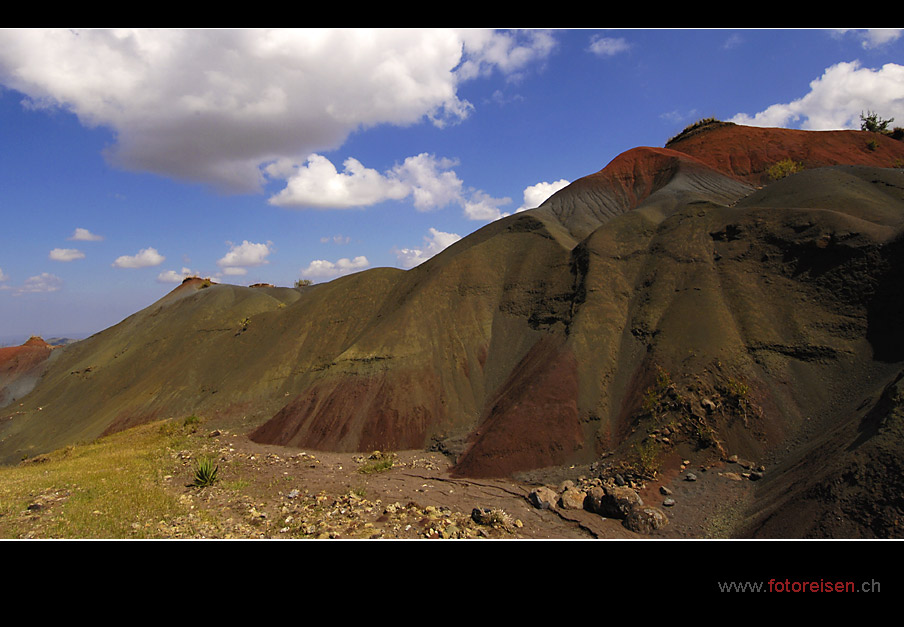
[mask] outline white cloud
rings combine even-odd
[[[74,113],[85,126],[111,128],[117,140],[104,154],[117,167],[212,184],[228,191],[259,191],[265,181],[262,166],[285,158],[294,159],[339,147],[351,132],[380,124],[406,126],[428,120],[439,127],[466,119],[473,107],[457,94],[461,82],[495,69],[512,76],[543,60],[555,46],[555,39],[546,31],[508,32],[445,29],[276,29],[113,29],[7,29],[0,31],[0,83],[26,95],[25,105],[35,109],[61,108]]]
[[[49,256],[51,260],[66,262],[85,258],[85,254],[83,252],[76,249],[70,249],[56,248],[50,251]]]
[[[338,245],[348,244],[351,238],[347,236],[342,236],[340,233],[331,237],[325,236],[320,238],[320,243],[327,243],[331,241]]]
[[[157,282],[162,283],[182,283],[186,277],[192,276],[196,276],[196,273],[186,267],[183,267],[180,273],[173,270],[168,270],[160,273],[157,278]]]
[[[807,130],[860,129],[860,114],[870,110],[877,112],[885,119],[904,120],[904,66],[892,63],[885,64],[879,69],[861,68],[859,61],[838,63],[826,69],[823,75],[810,83],[810,91],[802,97],[789,103],[775,104],[752,116],[740,112],[730,120],[740,124],[755,126],[787,127],[800,122],[800,128]]]
[[[599,56],[613,56],[629,49],[631,45],[623,38],[610,38],[597,35],[591,38],[591,42],[588,49],[593,53]]]
[[[430,235],[424,237],[424,242],[422,248],[415,248],[397,249],[395,253],[399,260],[400,264],[403,268],[412,268],[422,263],[462,238],[459,234],[443,232],[431,227],[429,230]]]
[[[510,202],[509,198],[496,199],[479,190],[464,191],[464,184],[452,168],[458,164],[453,160],[423,153],[408,158],[384,173],[366,167],[351,157],[344,162],[344,170],[340,173],[328,159],[320,155],[311,155],[303,166],[293,166],[285,162],[272,164],[269,171],[278,173],[287,179],[287,187],[270,199],[271,204],[285,207],[329,209],[343,209],[368,206],[390,200],[401,200],[410,196],[417,211],[431,211],[453,204],[460,205],[469,219],[495,219],[501,216],[497,206]]]
[[[457,76],[463,80],[491,74],[495,70],[499,70],[510,80],[518,80],[531,65],[542,62],[555,50],[557,43],[551,32],[544,30],[518,30],[506,32],[479,30],[468,30],[461,33],[464,46],[465,58],[456,71]]]
[[[14,294],[19,295],[27,293],[45,293],[57,291],[62,288],[63,282],[60,278],[52,274],[46,272],[38,275],[27,278],[21,287],[15,289]]]
[[[416,156],[406,158],[402,164],[394,168],[391,176],[409,189],[413,197],[415,208],[422,212],[446,206],[451,203],[457,202],[460,197],[463,184],[455,172],[449,169],[458,164],[452,160],[422,153]]]
[[[166,259],[154,248],[147,248],[139,251],[136,255],[130,256],[119,256],[112,265],[119,268],[139,268],[156,266],[161,264]]]
[[[518,212],[538,207],[550,197],[558,191],[569,185],[571,183],[565,179],[561,179],[551,183],[544,181],[528,187],[524,189],[523,196],[524,202],[520,208],[515,211]]]
[[[266,258],[272,251],[272,242],[262,243],[255,243],[245,240],[239,245],[230,244],[230,251],[216,262],[221,267],[224,274],[229,275],[242,275],[247,274],[246,267],[254,267],[270,263]]]
[[[9,277],[6,275],[4,273],[1,267],[0,269],[0,282],[7,281]]]
[[[896,40],[901,36],[903,29],[867,29],[862,44],[864,48],[873,48],[880,47],[885,44]]]
[[[834,31],[840,35],[851,33],[860,38],[863,49],[870,49],[877,48],[896,40],[901,36],[904,29],[838,29]]]
[[[740,46],[744,43],[744,39],[737,33],[732,33],[728,38],[723,44],[723,49],[728,50],[733,49]]]
[[[365,207],[390,199],[401,199],[410,193],[410,189],[400,182],[364,166],[354,158],[347,159],[344,163],[344,172],[339,172],[329,160],[321,155],[311,154],[303,166],[298,166],[288,178],[286,187],[269,200],[270,204],[286,207],[339,208]]]
[[[511,203],[511,198],[494,198],[479,190],[471,194],[470,198],[463,201],[463,208],[466,217],[471,220],[479,220],[492,221],[510,214],[501,212],[499,207]]]
[[[365,256],[358,256],[353,259],[346,258],[342,258],[334,262],[326,260],[314,260],[305,269],[301,270],[301,278],[308,279],[330,279],[356,272],[366,269],[370,264]]]
[[[74,241],[101,241],[104,239],[102,236],[91,233],[88,229],[80,228],[76,228],[72,236],[67,239]]]

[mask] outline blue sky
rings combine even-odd
[[[859,114],[869,109],[904,126],[904,38],[899,30],[495,30],[140,30],[136,31],[0,29],[0,343],[22,341],[32,334],[82,336],[107,328],[163,296],[189,274],[242,285],[264,282],[287,286],[302,277],[319,282],[362,269],[385,266],[409,268],[495,219],[538,204],[566,183],[597,171],[622,152],[637,146],[659,146],[699,118],[712,117],[755,125],[811,129],[859,128]]]

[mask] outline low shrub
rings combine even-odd
[[[192,485],[196,487],[201,488],[212,486],[217,481],[219,468],[214,461],[205,457],[199,459],[195,474],[194,480]]]
[[[768,176],[773,180],[778,180],[803,170],[803,164],[799,162],[796,162],[789,158],[786,158],[774,164],[767,169]]]

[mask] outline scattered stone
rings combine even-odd
[[[574,488],[575,486],[574,482],[570,480],[564,480],[560,485],[557,492],[562,493],[566,491],[566,490]]]
[[[752,481],[757,481],[763,478],[763,473],[756,471],[754,471],[749,473],[749,479]]]
[[[672,497],[671,499],[670,497],[663,500],[663,505],[667,507],[675,506],[676,502]]]
[[[707,413],[712,413],[716,410],[716,406],[714,402],[707,398],[702,398],[700,401],[701,406],[705,409]]]
[[[535,507],[539,509],[554,509],[558,498],[557,493],[548,487],[543,486],[532,490],[528,498],[529,502]]]
[[[451,524],[444,528],[442,532],[442,537],[445,539],[458,538],[461,532],[460,528],[456,524]]]
[[[667,496],[672,495],[672,492],[668,487],[664,486],[660,486],[659,490],[662,495],[666,495]]]
[[[696,474],[690,472],[686,474],[685,479],[686,481],[690,481],[692,482],[697,480],[697,478]]]
[[[724,472],[719,475],[731,480],[738,481],[744,480],[738,473],[732,472]]]
[[[617,486],[625,486],[626,482],[624,478],[621,474],[617,474],[614,476],[614,480]]]
[[[298,497],[300,493],[298,489],[293,489],[286,495],[288,499],[293,499]]]
[[[650,506],[634,508],[625,519],[624,524],[625,527],[637,533],[644,534],[650,534],[655,531],[662,528],[668,524],[668,519],[665,513],[661,509]]]

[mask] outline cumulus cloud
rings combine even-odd
[[[454,160],[437,157],[422,153],[416,156],[406,158],[404,162],[393,169],[390,176],[408,189],[412,195],[415,208],[421,211],[428,211],[435,208],[441,208],[459,200],[462,192],[463,184],[456,174],[451,168],[458,164]]]
[[[285,207],[327,209],[361,208],[390,200],[400,200],[410,197],[417,211],[430,211],[454,204],[461,206],[468,218],[478,220],[495,219],[501,216],[498,206],[510,202],[509,198],[495,199],[481,190],[465,189],[463,182],[452,168],[457,165],[456,161],[425,153],[407,158],[401,163],[382,173],[366,167],[355,159],[346,159],[342,173],[326,158],[320,155],[311,155],[303,166],[293,166],[285,162],[272,164],[271,171],[279,171],[287,180],[287,187],[270,199],[271,204]]]
[[[9,277],[6,275],[4,273],[1,267],[0,269],[0,282],[7,281]]]
[[[317,154],[311,154],[303,165],[297,167],[289,177],[285,188],[269,200],[270,204],[286,207],[339,208],[365,207],[390,199],[402,199],[411,191],[400,182],[384,175],[373,169],[364,167],[357,159],[349,158],[344,163],[344,169],[341,173],[327,158]]]
[[[227,275],[247,275],[247,268],[268,264],[267,256],[272,253],[272,242],[260,243],[255,243],[244,240],[241,244],[237,245],[229,243],[230,249],[226,255],[217,261],[217,265],[222,268],[222,272]]]
[[[85,254],[81,251],[77,249],[72,249],[56,248],[50,251],[49,256],[51,260],[66,262],[85,258]]]
[[[607,57],[616,55],[629,49],[631,45],[623,38],[611,38],[597,35],[592,37],[589,47],[590,52],[599,56]]]
[[[869,110],[876,111],[884,118],[904,119],[904,66],[892,63],[885,64],[879,69],[863,68],[858,61],[839,63],[826,69],[823,75],[810,83],[810,91],[802,97],[789,103],[775,104],[752,116],[741,112],[730,121],[751,126],[788,127],[798,123],[803,130],[827,130],[858,129],[860,125],[860,114]]]
[[[74,113],[85,126],[111,128],[117,139],[104,155],[118,167],[211,184],[228,191],[257,192],[267,180],[262,168],[283,158],[298,160],[309,154],[335,149],[354,131],[381,124],[404,126],[429,121],[439,127],[464,120],[474,107],[457,94],[461,82],[495,70],[514,76],[547,57],[556,44],[550,33],[438,29],[279,29],[96,29],[76,30],[12,29],[0,31],[0,83],[26,95],[25,105],[35,109],[61,108]]]
[[[429,235],[424,237],[423,244],[420,248],[413,248],[397,249],[395,252],[401,266],[406,269],[415,267],[437,254],[452,244],[461,239],[459,234],[443,232],[431,227],[429,230]]]
[[[474,220],[491,221],[510,215],[499,210],[501,206],[509,204],[512,200],[509,198],[494,198],[478,189],[471,194],[469,198],[463,201],[463,208],[465,216],[469,219]]]
[[[196,273],[184,266],[179,273],[174,270],[167,270],[159,274],[157,278],[157,282],[162,283],[182,283],[184,279],[190,276],[196,276]]]
[[[353,259],[346,258],[342,258],[334,262],[326,260],[313,260],[306,268],[301,270],[301,278],[315,280],[331,279],[363,270],[369,266],[369,262],[365,256],[358,256]]]
[[[564,179],[553,182],[541,182],[526,188],[523,193],[523,205],[516,211],[519,212],[538,207],[550,197],[558,191],[570,184],[570,182]]]
[[[58,291],[62,288],[63,282],[60,278],[52,274],[46,272],[39,275],[30,277],[24,281],[23,285],[17,288],[14,292],[15,296],[28,293],[45,293]]]
[[[119,268],[130,268],[130,269],[156,266],[161,264],[166,259],[154,248],[146,248],[139,251],[136,255],[130,256],[125,255],[117,258],[112,265]]]
[[[102,236],[91,233],[88,229],[80,228],[76,228],[72,236],[71,235],[68,239],[72,241],[101,241],[104,239]]]

